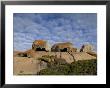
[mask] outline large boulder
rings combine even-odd
[[[19,52],[16,56],[21,57],[27,57],[27,53],[23,52]]]
[[[77,52],[77,48],[68,48],[68,52]]]
[[[89,52],[93,51],[93,46],[89,44],[86,44],[82,46],[80,50],[80,52]]]
[[[74,58],[76,61],[81,60],[87,60],[96,59],[98,58],[85,52],[76,52],[78,53],[73,53]]]
[[[14,64],[13,69],[14,76],[15,75],[36,75],[37,73],[38,72],[43,69],[47,68],[47,63],[43,61],[38,60],[34,58],[20,57],[14,57],[13,66]]]
[[[47,47],[47,42],[43,40],[35,40],[32,45],[32,49],[36,51],[46,51]]]
[[[51,51],[58,52],[63,51],[61,52],[69,51],[67,50],[73,47],[73,44],[69,42],[65,42],[67,43],[58,43],[53,45],[51,49]]]
[[[36,52],[34,50],[30,49],[23,52],[19,52],[21,51],[18,52],[16,52],[15,51],[14,56],[23,57],[29,57],[27,58],[35,57],[36,56]]]
[[[26,53],[28,58],[32,58],[31,57],[35,58],[36,56],[36,52],[34,50],[30,49],[24,52]]]

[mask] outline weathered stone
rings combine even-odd
[[[27,57],[27,53],[23,52],[19,52],[16,56],[21,57]]]
[[[96,57],[89,54],[85,52],[76,52],[78,53],[73,53],[73,55],[76,61],[81,60],[87,60],[96,59]]]
[[[35,51],[31,49],[28,50],[23,52],[18,52],[14,54],[14,56],[23,57],[28,57],[29,58],[37,56],[36,55]]]
[[[92,52],[87,52],[88,54],[93,56],[97,57],[97,53],[95,52],[94,52],[90,51]]]
[[[47,49],[47,42],[43,40],[35,40],[32,45],[32,49],[36,51],[46,51]]]
[[[73,47],[73,44],[69,42],[65,42],[67,43],[58,43],[53,45],[51,49],[51,51],[57,52],[61,51],[62,52],[69,51],[67,50]]]
[[[80,52],[91,52],[93,50],[93,46],[89,44],[86,44],[82,46],[80,50]]]
[[[67,50],[69,51],[67,52],[77,52],[77,48],[71,48]]]
[[[34,50],[30,49],[24,52],[26,53],[28,58],[35,57],[36,55]]]

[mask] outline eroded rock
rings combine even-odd
[[[46,51],[47,49],[47,42],[43,40],[35,40],[32,45],[32,49],[36,51]]]
[[[86,44],[82,46],[80,50],[80,52],[89,52],[93,51],[93,46],[89,44]]]
[[[73,44],[69,42],[65,42],[67,43],[59,43],[55,44],[52,46],[51,51],[57,52],[61,52],[59,51],[63,52],[67,52],[67,51],[71,49],[69,48],[73,48]]]

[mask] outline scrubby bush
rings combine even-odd
[[[75,63],[71,63],[70,68],[71,68],[71,72],[68,74],[82,75],[96,75],[97,73],[97,60],[86,60],[82,61],[78,61]]]
[[[67,75],[69,71],[70,70],[68,65],[56,65],[49,67],[46,69],[41,70],[38,74],[41,75]]]
[[[53,63],[48,63],[48,68],[46,69],[41,70],[38,74],[39,75],[96,75],[97,73],[97,60],[84,60],[82,61],[77,61],[70,64],[66,63],[64,64],[60,64],[56,63],[58,64],[51,62]]]

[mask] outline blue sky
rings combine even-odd
[[[51,46],[56,43],[63,42],[69,42],[73,43],[73,46],[79,48],[84,44],[88,44],[88,43],[93,45],[94,46],[94,50],[96,51],[97,45],[97,14],[95,13],[14,13],[13,17],[14,17],[14,37],[14,50],[25,50],[30,49],[34,40],[42,39],[43,40],[47,40],[50,46]]]

